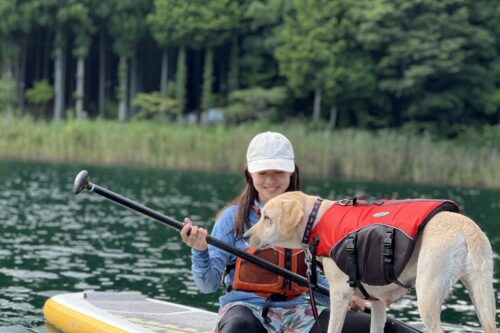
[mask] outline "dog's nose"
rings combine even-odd
[[[245,232],[242,236],[242,239],[247,242],[249,241],[250,236],[246,233]]]

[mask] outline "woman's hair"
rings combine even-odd
[[[246,185],[244,189],[240,194],[217,213],[217,217],[227,207],[231,205],[238,205],[238,209],[234,224],[233,232],[236,238],[241,238],[245,230],[246,229],[250,228],[249,214],[256,199],[258,199],[258,193],[254,186],[253,181],[247,167],[245,167],[244,173]],[[298,166],[295,163],[295,169],[290,178],[290,182],[289,186],[286,190],[286,192],[299,190],[300,186],[300,175]]]

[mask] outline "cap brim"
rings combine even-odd
[[[295,165],[293,160],[287,159],[264,159],[262,160],[253,161],[248,163],[248,171],[251,173],[260,172],[268,170],[276,170],[288,172],[295,172]]]

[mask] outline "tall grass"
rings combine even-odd
[[[361,130],[309,130],[307,126],[299,123],[277,125],[253,124],[234,127],[193,125],[151,122],[131,122],[123,124],[107,121],[69,121],[61,124],[36,122],[26,119],[0,119],[0,159],[36,160],[114,165],[132,165],[174,169],[214,170],[221,171],[241,172],[244,164],[246,148],[251,138],[256,134],[266,130],[279,131],[286,135],[294,145],[297,160],[303,174],[307,176],[329,177],[336,179],[394,181],[472,186],[500,187],[500,153],[493,148],[461,146],[452,141],[434,141],[428,136],[411,136],[388,130],[375,133]]]

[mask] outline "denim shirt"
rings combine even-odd
[[[221,277],[227,265],[234,264],[236,260],[236,256],[210,245],[207,250],[201,251],[192,248],[192,271],[195,283],[202,293],[215,293],[221,285]],[[234,223],[238,209],[238,205],[230,205],[220,215],[213,228],[211,235],[216,238],[232,246],[245,251],[249,248],[243,239],[237,239],[234,234],[233,229]],[[219,299],[220,307],[232,302],[241,301],[262,306],[266,299],[252,292],[237,291],[233,290],[222,295]],[[290,307],[304,302],[306,298],[302,295],[287,301],[272,302],[270,306],[277,307]],[[250,210],[249,219],[251,227],[258,222],[259,217],[254,210]],[[329,298],[316,292],[317,302],[327,306],[329,305]],[[230,273],[225,276],[225,285],[232,285],[232,281],[234,276],[234,268]],[[328,282],[318,270],[318,283],[328,288]],[[256,202],[257,208],[262,208],[262,204]]]

